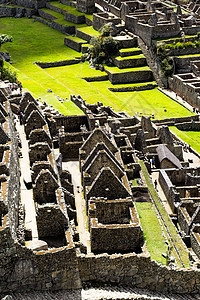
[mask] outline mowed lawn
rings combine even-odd
[[[171,126],[170,129],[173,132],[178,136],[185,142],[189,145],[195,150],[199,153],[200,153],[200,132],[198,131],[182,131],[178,129],[174,126]]]
[[[52,105],[62,113],[66,114],[82,114],[82,111],[70,101],[70,94],[80,94],[87,102],[92,103],[100,101],[105,105],[110,105],[117,111],[126,111],[131,115],[140,112],[144,114],[154,114],[156,118],[188,116],[192,114],[189,111],[178,104],[162,93],[157,89],[139,92],[115,93],[108,90],[109,87],[117,87],[117,85],[113,85],[108,81],[87,82],[83,77],[100,76],[105,74],[102,72],[90,69],[88,63],[81,63],[69,66],[46,69],[42,69],[33,63],[36,61],[49,62],[69,59],[82,56],[81,54],[71,49],[64,45],[64,39],[65,35],[51,28],[32,19],[24,18],[19,19],[11,18],[1,18],[0,23],[0,32],[9,34],[13,36],[13,42],[3,45],[2,50],[9,52],[13,61],[13,66],[17,69],[19,80],[23,82],[23,87],[27,88],[34,96]],[[62,103],[57,100],[58,96],[64,99],[68,100]],[[51,89],[54,93],[48,93],[47,89]]]

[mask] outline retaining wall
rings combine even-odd
[[[70,65],[79,63],[82,60],[78,59],[73,59],[69,60],[66,60],[54,62],[36,62],[36,64],[42,68],[47,68],[56,67]]]
[[[200,291],[200,271],[189,268],[187,269],[170,268],[159,264],[143,254],[139,255],[132,253],[123,255],[117,254],[110,255],[106,254],[96,255],[78,255],[79,274],[82,282],[104,283],[115,284],[123,284],[134,287],[141,288],[146,288],[155,291],[159,291],[165,293],[196,293]]]
[[[110,80],[112,84],[123,83],[137,82],[152,81],[153,79],[152,71],[148,70],[144,71],[133,71],[121,73],[112,73],[107,70],[105,70],[108,75],[109,79]]]

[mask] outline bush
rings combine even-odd
[[[173,59],[170,57],[168,57],[164,59],[161,63],[161,69],[164,75],[164,76],[168,77],[172,75],[174,66],[173,63]]]
[[[1,60],[0,63],[0,68],[1,80],[8,80],[9,82],[16,83],[17,81],[17,76],[16,72],[13,72],[9,67],[5,67],[3,63],[3,60]]]
[[[6,34],[0,34],[0,48],[1,46],[2,45],[8,42],[12,42],[13,41],[13,37]]]
[[[110,32],[111,25],[104,25],[101,29],[102,34],[98,37],[93,37],[90,42],[90,44],[93,46],[90,48],[90,52],[92,57],[95,61],[95,63],[100,64],[104,61],[105,61],[105,64],[109,59],[109,58],[117,54],[118,52],[118,42],[113,39],[114,38],[110,36],[109,37],[108,32]]]
[[[113,30],[112,25],[113,24],[108,23],[110,24],[106,24],[100,28],[101,37],[102,36],[109,36]]]

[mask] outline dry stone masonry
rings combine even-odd
[[[71,99],[84,113],[78,116],[64,116],[45,103],[41,103],[28,92],[22,92],[17,89],[12,90],[8,82],[0,82],[0,294],[40,292],[46,291],[53,293],[59,290],[77,290],[79,299],[82,286],[121,285],[158,292],[184,294],[197,297],[200,292],[200,173],[199,154],[186,145],[171,132],[168,126],[173,124],[180,130],[199,131],[200,125],[199,116],[155,120],[153,115],[147,116],[142,114],[130,117],[126,112],[116,112],[109,106],[105,106],[100,102],[89,104],[79,95],[71,95]],[[173,64],[173,71],[169,79],[163,76],[157,54],[161,40],[165,45],[180,42],[192,43],[199,39],[200,25],[200,1],[178,1],[178,5],[161,1],[80,0],[74,1],[61,0],[60,7],[49,1],[16,0],[16,5],[10,6],[5,3],[1,3],[0,16],[31,17],[66,34],[64,44],[80,52],[87,52],[91,35],[72,25],[68,26],[59,21],[55,15],[64,15],[64,19],[75,24],[84,24],[91,25],[98,31],[102,25],[111,23],[113,28],[112,36],[119,42],[119,55],[113,59],[114,68],[102,67],[102,76],[84,78],[87,82],[109,80],[113,84],[127,85],[109,89],[114,92],[123,92],[155,88],[154,77],[159,79],[158,85],[170,88],[196,109],[200,108],[199,84],[200,64],[199,47],[174,49],[170,53]],[[136,210],[138,202],[149,202],[155,209],[165,239],[175,254],[174,263],[165,266],[151,259],[150,252],[141,223],[141,217]],[[45,68],[79,63],[86,58],[45,63],[37,62],[41,68]],[[76,7],[82,14],[76,15],[65,10],[62,5]],[[134,82],[147,84],[135,86],[127,86]],[[93,22],[86,14],[93,14]],[[192,157],[188,159],[187,153],[191,153]],[[192,160],[199,160],[196,166]],[[51,9],[55,14],[50,15]]]
[[[181,228],[182,236],[188,247],[191,257],[191,265],[198,264],[199,251],[199,207],[198,203],[199,193],[198,187],[200,175],[199,168],[192,168],[184,161],[182,147],[172,136],[167,126],[155,126],[147,116],[133,117],[115,112],[109,107],[104,107],[101,102],[91,106],[79,96],[71,98],[85,111],[85,116],[63,116],[54,112],[51,108],[37,101],[27,92],[15,95],[16,91],[11,91],[9,84],[1,85],[1,142],[0,149],[1,215],[0,240],[1,272],[0,289],[1,293],[38,291],[45,290],[54,291],[62,289],[80,289],[83,283],[122,284],[140,288],[145,288],[155,291],[186,293],[199,293],[200,274],[197,268],[183,268],[163,266],[151,260],[145,241],[135,202],[150,202],[151,197],[145,182],[140,160],[144,160],[149,173],[152,169],[151,159],[155,156],[155,167],[160,169],[159,181]],[[90,249],[86,245],[81,233],[76,227],[80,220],[78,218],[77,194],[85,198],[85,209],[88,221]],[[79,161],[81,185],[75,187],[74,174],[65,169],[65,164],[70,161]],[[32,201],[34,209],[30,211],[34,216],[32,227],[28,226],[27,219],[30,213],[27,201]],[[26,170],[24,174],[24,159],[27,153]],[[29,193],[27,199],[22,191],[22,187]],[[21,126],[17,117],[23,114]],[[15,99],[15,106],[11,107],[11,99]],[[137,186],[132,185],[133,180],[137,181]],[[25,141],[28,148],[24,148]],[[28,177],[28,170],[32,176]]]

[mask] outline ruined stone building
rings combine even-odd
[[[57,113],[50,107],[37,101],[27,92],[22,94],[12,93],[8,83],[0,88],[1,134],[1,217],[0,242],[1,270],[0,291],[6,293],[14,291],[27,292],[33,290],[80,289],[83,283],[95,282],[102,283],[126,284],[137,287],[169,292],[198,290],[199,271],[194,269],[195,283],[187,285],[191,273],[185,268],[181,269],[162,266],[151,259],[144,238],[139,216],[136,209],[135,202],[151,202],[152,198],[144,174],[144,167],[151,173],[151,158],[155,156],[155,171],[160,170],[159,181],[171,206],[177,216],[177,221],[180,225],[184,241],[190,245],[198,257],[199,253],[198,239],[199,235],[198,223],[199,213],[198,199],[199,169],[192,169],[183,159],[182,147],[175,140],[166,126],[157,126],[151,122],[149,117],[131,117],[124,113],[116,113],[109,107],[105,107],[100,103],[89,105],[80,97],[72,96],[73,100],[81,105],[86,114],[82,116],[63,116]],[[65,167],[70,161],[80,175],[80,186],[77,186],[75,175]],[[174,276],[178,279],[169,284],[168,278]],[[81,215],[84,219],[84,228],[80,227]],[[18,119],[20,112],[23,117],[21,126]],[[79,199],[83,200],[84,206],[79,206]],[[158,283],[161,275],[163,279],[163,284]],[[84,236],[90,237],[86,243]]]

